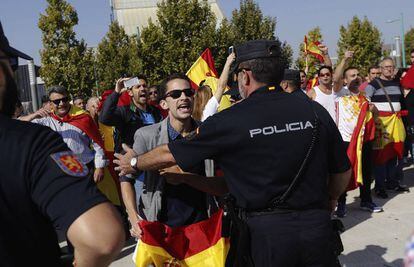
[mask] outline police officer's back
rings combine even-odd
[[[240,208],[250,231],[252,256],[256,266],[326,266],[330,252],[330,239],[331,233],[329,199],[337,199],[348,183],[350,166],[341,137],[333,121],[326,110],[317,103],[296,95],[282,92],[275,85],[280,82],[282,70],[279,62],[280,52],[276,43],[271,41],[251,41],[236,48],[236,66],[240,93],[246,100],[206,120],[200,128],[198,134],[190,141],[183,140],[169,144],[169,148],[177,163],[184,171],[206,158],[214,158],[222,168],[230,193],[235,199],[235,205]],[[278,203],[297,175],[297,180],[282,203]]]
[[[77,266],[107,266],[123,246],[124,235],[120,219],[115,210],[86,175],[88,170],[67,147],[60,136],[46,127],[11,119],[18,99],[17,89],[12,76],[7,58],[11,56],[19,56],[18,51],[10,47],[0,24],[0,57],[7,60],[0,60],[0,218],[0,266],[60,266],[59,256],[60,252],[54,227],[63,231],[75,246]]]
[[[332,226],[330,220],[330,212],[337,199],[347,186],[350,175],[350,166],[340,134],[327,111],[317,103],[299,95],[283,93],[277,86],[282,77],[282,65],[280,59],[280,45],[275,41],[260,41],[250,41],[235,48],[236,56],[236,70],[240,94],[244,98],[242,102],[207,119],[200,127],[191,140],[179,140],[157,148],[137,157],[136,167],[142,170],[155,170],[176,163],[186,172],[205,159],[215,159],[223,171],[228,189],[235,201],[227,201],[229,213],[240,230],[238,234],[231,237],[236,266],[248,266],[250,253],[254,266],[329,266],[333,258],[332,239]],[[131,151],[124,155],[117,155],[117,168],[123,173],[133,172],[130,162],[131,158],[136,156]]]

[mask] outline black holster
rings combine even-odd
[[[224,198],[225,210],[227,215],[230,219],[230,249],[227,256],[226,261],[226,267],[253,267],[254,265],[251,255],[250,243],[251,245],[250,232],[247,223],[246,212],[242,209],[236,207],[235,203],[235,199],[230,195],[226,195]]]

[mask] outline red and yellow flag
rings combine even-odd
[[[374,118],[372,114],[369,110],[369,104],[365,97],[359,94],[358,98],[361,110],[358,117],[357,124],[352,135],[350,143],[347,150],[347,154],[351,164],[352,170],[352,174],[347,190],[348,191],[355,189],[359,186],[363,184],[362,165],[362,152],[363,144],[374,139],[375,137],[375,125]]]
[[[190,85],[195,89],[197,89],[200,82],[206,79],[206,77],[214,77],[218,78],[218,74],[215,68],[214,64],[214,60],[212,56],[211,52],[209,48],[206,48],[205,50],[190,68],[187,72],[186,74],[189,78],[190,79],[192,84]]]
[[[386,112],[380,111],[379,116],[376,120],[375,123],[376,130],[375,134],[375,138],[373,148],[374,162],[379,165],[385,164],[388,161],[396,157],[402,158],[404,150],[404,143],[406,135],[404,125],[401,116],[406,115],[407,111],[402,111],[394,113],[390,112]]]
[[[101,192],[106,195],[111,202],[116,205],[120,205],[121,203],[120,190],[119,186],[118,177],[114,171],[113,158],[113,149],[108,151],[105,144],[109,145],[111,144],[110,139],[114,137],[107,133],[108,140],[104,141],[101,134],[100,130],[89,114],[85,111],[73,105],[72,105],[70,110],[65,117],[61,118],[53,113],[50,115],[55,119],[59,121],[68,123],[78,128],[82,131],[105,151],[105,155],[109,161],[109,165],[104,169],[104,179],[97,185]]]
[[[229,248],[230,244],[227,238],[222,237],[222,221],[223,211],[219,210],[208,219],[197,223],[186,226],[172,228],[159,222],[140,221],[140,226],[143,232],[143,236],[137,245],[133,258],[136,267],[158,266],[205,267],[207,266],[216,267],[224,266]]]
[[[304,49],[306,54],[311,54],[321,62],[325,61],[324,60],[323,55],[318,46],[321,43],[317,41],[316,41],[308,43],[307,36],[304,36]]]

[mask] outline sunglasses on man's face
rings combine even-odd
[[[64,97],[64,98],[54,100],[50,100],[51,102],[57,106],[61,103],[59,102],[66,103],[70,100],[69,99],[68,97]]]
[[[182,93],[184,93],[186,97],[190,97],[194,96],[195,93],[193,89],[189,88],[185,88],[187,89],[178,89],[170,91],[171,92],[166,93],[164,98],[170,97],[174,99],[179,99],[177,98],[181,97]]]

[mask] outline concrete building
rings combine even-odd
[[[111,19],[118,21],[119,24],[124,27],[125,30],[128,35],[133,35],[135,34],[139,36],[143,28],[147,26],[150,18],[153,22],[157,22],[157,4],[161,0],[110,0],[111,10],[112,10]],[[207,0],[210,6],[212,11],[215,15],[219,24],[224,17],[223,13],[220,8],[217,0]]]

